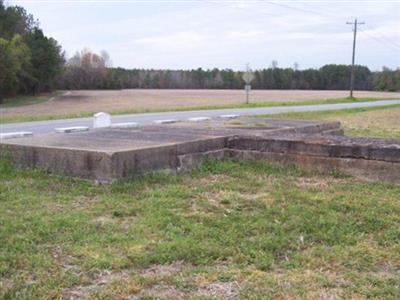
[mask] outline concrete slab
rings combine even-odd
[[[327,168],[343,170],[352,174],[361,174],[366,177],[388,179],[400,182],[400,141],[393,140],[389,141],[372,139],[353,139],[340,136],[340,124],[336,122],[324,123],[311,121],[277,120],[243,117],[233,120],[215,119],[204,122],[182,122],[165,125],[152,125],[135,128],[128,127],[112,128],[103,128],[90,131],[75,131],[65,135],[51,134],[11,139],[1,139],[0,144],[0,154],[6,153],[17,166],[40,168],[56,174],[80,177],[97,180],[103,182],[109,182],[115,179],[135,176],[148,172],[163,170],[174,172],[182,171],[197,165],[208,158],[220,159],[226,157],[261,159],[279,163],[291,162],[303,167],[313,167],[313,163],[320,169],[325,162]],[[384,176],[386,170],[390,171],[390,176]],[[363,170],[369,166],[371,171]]]

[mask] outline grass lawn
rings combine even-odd
[[[3,103],[0,104],[0,109],[5,108],[16,107],[30,105],[36,104],[48,101],[52,96],[17,96],[19,97],[8,98],[4,99]]]
[[[342,110],[311,112],[297,112],[274,115],[266,115],[264,116],[270,118],[293,119],[319,120],[330,121],[340,121],[345,131],[345,134],[351,136],[358,136],[382,138],[391,138],[400,139],[400,105],[393,105],[393,106],[366,108],[361,108]]]
[[[314,105],[323,104],[346,103],[363,102],[392,99],[394,98],[386,98],[382,97],[378,98],[369,97],[365,98],[336,98],[315,100],[295,101],[287,101],[279,102],[275,101],[245,103],[224,105],[188,106],[158,109],[139,109],[135,108],[123,110],[118,110],[109,112],[113,115],[129,114],[148,113],[158,112],[181,111],[207,110],[214,109],[243,108],[271,107],[278,106]],[[0,124],[8,123],[25,122],[51,120],[90,117],[97,111],[92,112],[70,113],[61,112],[58,114],[48,115],[30,115],[0,116]],[[6,104],[0,105],[0,109],[9,107],[26,105],[43,102],[49,99],[48,97],[23,97],[14,99],[17,101],[13,104],[12,99],[6,100]],[[55,100],[53,105],[57,105],[57,100]]]
[[[117,182],[110,186],[97,186],[82,180],[53,177],[38,171],[14,169],[3,161],[0,166],[0,299],[59,299],[61,295],[89,296],[95,299],[126,299],[131,296],[147,299],[200,299],[236,297],[240,299],[304,299],[365,298],[400,299],[400,186],[378,182],[367,182],[337,174],[321,174],[305,173],[294,168],[279,168],[264,163],[223,161],[215,162],[211,161],[191,173],[175,176],[157,174],[138,179]]]

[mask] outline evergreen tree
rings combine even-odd
[[[0,0],[0,101],[6,96],[14,95],[18,93],[24,94],[33,93],[51,90],[54,81],[57,75],[61,73],[63,62],[63,54],[61,48],[54,39],[46,37],[31,14],[28,14],[24,8],[17,6],[12,6],[6,7],[3,0]]]

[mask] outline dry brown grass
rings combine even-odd
[[[347,133],[352,133],[359,136],[364,136],[368,134],[373,136],[380,137],[385,137],[400,138],[400,107],[395,107],[395,108],[373,111],[369,111],[351,115],[347,115],[335,117],[328,118],[328,120],[333,120],[341,122],[342,126],[345,128]]]
[[[187,107],[212,106],[234,105],[243,103],[244,99],[244,91],[240,90],[147,90],[136,89],[134,90],[90,91],[69,91],[61,94],[50,101],[25,106],[11,107],[3,109],[2,114],[3,118],[32,116],[77,114],[88,113],[99,111],[111,112],[132,111],[158,110]],[[251,102],[299,102],[307,100],[316,100],[348,97],[348,91],[319,91],[315,90],[311,91],[299,90],[254,90],[251,94]],[[400,93],[361,91],[356,91],[355,97],[400,97]]]
[[[396,106],[345,110],[329,111],[306,112],[282,114],[274,117],[278,117],[284,119],[303,119],[310,120],[333,121],[338,121],[344,129],[346,135],[353,136],[383,138],[389,138],[400,139],[400,108],[397,104]]]

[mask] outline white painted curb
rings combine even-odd
[[[193,122],[198,122],[210,120],[212,119],[209,117],[194,117],[192,118],[188,118],[188,121]]]
[[[111,128],[135,128],[139,127],[139,124],[136,122],[127,122],[123,123],[115,123],[111,124]]]
[[[10,132],[8,133],[1,133],[0,135],[0,139],[4,139],[19,138],[33,136],[33,133],[31,132]]]
[[[226,115],[221,115],[218,117],[225,119],[230,119],[237,118],[240,116],[236,114],[228,114]]]
[[[55,132],[58,133],[68,133],[79,132],[88,131],[89,129],[89,127],[83,126],[79,126],[75,127],[69,127],[59,128],[55,128]]]
[[[178,121],[175,119],[166,119],[162,120],[156,120],[152,122],[155,124],[168,124],[175,123]]]

